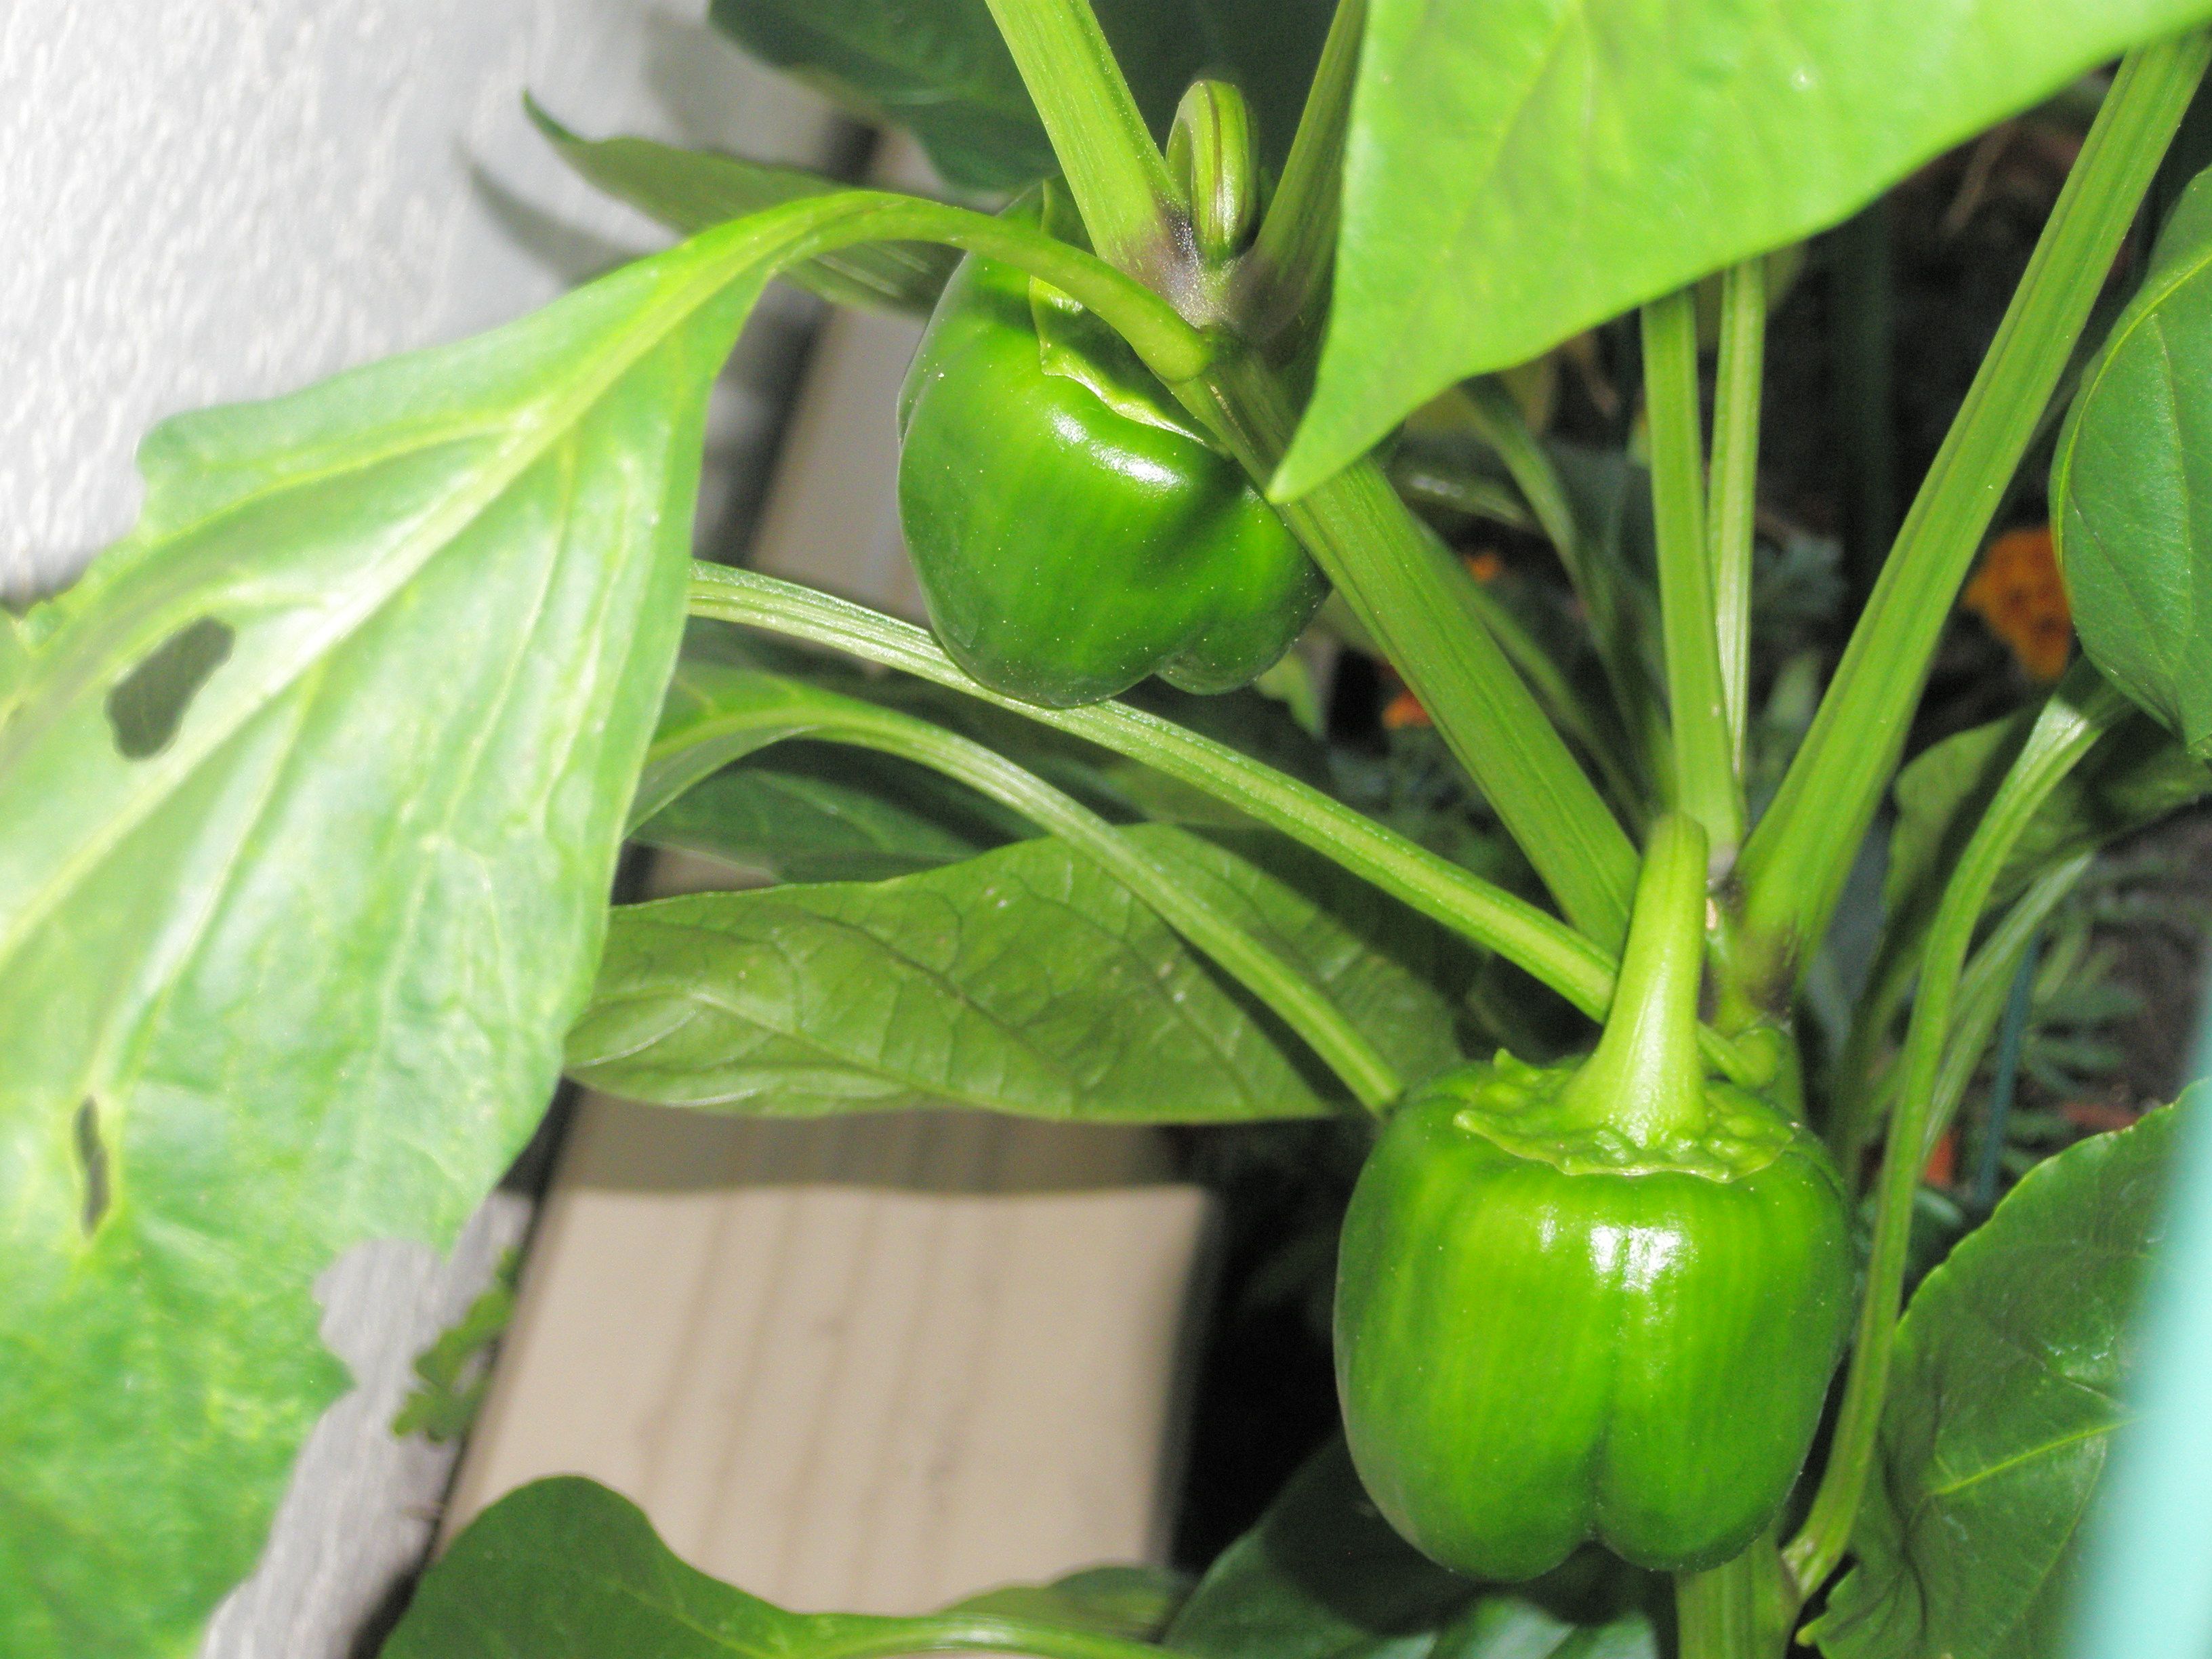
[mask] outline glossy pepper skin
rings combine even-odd
[[[930,321],[900,395],[900,523],[937,635],[957,662],[991,689],[1032,702],[1062,708],[1112,696],[1152,672],[1185,690],[1218,693],[1244,684],[1281,658],[1326,595],[1324,580],[1234,461],[1213,449],[1118,337],[1011,266],[970,255],[956,270]]]
[[[1390,1120],[1359,1179],[1342,1232],[1336,1311],[1337,1374],[1351,1451],[1369,1493],[1402,1534],[1439,1563],[1476,1576],[1510,1581],[1541,1574],[1589,1540],[1647,1569],[1688,1571],[1717,1565],[1750,1544],[1782,1504],[1806,1455],[1845,1332],[1850,1285],[1844,1191],[1826,1152],[1765,1095],[1704,1075],[1695,1051],[1695,976],[1679,1014],[1617,1012],[1595,1057],[1582,1066],[1534,1068],[1508,1057],[1449,1073],[1414,1093]],[[1656,1079],[1676,1096],[1613,1113],[1650,1073],[1655,1025],[1680,1024]],[[1644,904],[1641,896],[1615,1009],[1631,992]]]

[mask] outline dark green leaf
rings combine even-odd
[[[2212,1104],[2200,1093],[2127,1131],[2087,1139],[2032,1170],[1985,1225],[1964,1239],[1917,1291],[1901,1326],[1878,1455],[1881,1465],[1854,1533],[1855,1565],[1811,1632],[1832,1659],[2030,1659],[2062,1652],[2078,1532],[2106,1461],[2136,1353],[2131,1315],[2160,1225],[2166,1173],[2181,1113]]]
[[[1040,121],[982,0],[712,0],[712,22],[753,52],[829,92],[863,117],[904,127],[919,137],[941,174],[956,187],[983,191],[1011,189],[1059,171]],[[1097,0],[1095,9],[1155,135],[1164,134],[1183,88],[1201,72],[1237,81],[1250,102],[1264,160],[1276,168],[1287,149],[1333,10],[1327,0]]]
[[[2192,754],[2212,757],[2212,177],[2201,176],[2185,192],[2160,240],[2143,287],[2117,323],[2100,357],[2084,377],[2053,461],[2051,485],[2053,526],[2075,620],[2086,654],[2135,701],[2174,731]]]
[[[650,844],[714,857],[772,882],[875,881],[952,864],[1036,832],[1031,825],[963,787],[911,763],[862,750],[811,743],[783,744],[696,785],[635,830],[637,838]]]
[[[134,1655],[188,1651],[210,1608],[251,1566],[295,1451],[347,1378],[319,1340],[314,1281],[349,1246],[379,1237],[447,1241],[532,1131],[557,1075],[561,1035],[586,998],[625,803],[676,652],[707,390],[789,226],[734,229],[625,269],[501,333],[348,374],[292,398],[172,421],[146,441],[144,516],[74,590],[27,618],[0,739],[0,1653]]]
[[[597,187],[685,235],[781,203],[839,190],[840,183],[811,173],[628,137],[588,141],[566,129],[533,101],[526,103],[530,117],[570,166]],[[957,250],[929,243],[884,242],[839,250],[794,265],[782,276],[837,304],[923,315],[931,310],[960,256]]]
[[[695,896],[617,910],[592,1003],[570,1035],[569,1070],[595,1088],[662,1103],[798,1115],[939,1103],[1054,1118],[1129,1121],[1215,1121],[1313,1115],[1333,1109],[1303,1049],[1216,976],[1151,910],[1085,858],[1054,840],[1023,842],[947,868],[889,881]],[[1454,1059],[1453,1010],[1444,997],[1314,902],[1224,851],[1163,825],[1127,831],[1318,983],[1408,1077],[1425,1075]]]
[[[1168,1629],[1164,1642],[1174,1650],[1210,1659],[1658,1659],[1654,1629],[1643,1610],[1658,1582],[1589,1551],[1542,1580],[1508,1589],[1488,1588],[1433,1565],[1399,1538],[1365,1497],[1340,1438],[1317,1453],[1292,1479],[1261,1523],[1218,1557]]]
[[[1333,314],[1313,399],[1278,482],[1298,494],[1355,458],[1407,412],[1459,377],[1528,360],[1575,332],[1735,261],[1832,225],[1941,150],[2047,95],[2130,45],[2175,33],[2206,16],[2204,0],[2048,0],[2026,6],[1984,0],[1699,0],[1661,7],[1640,0],[1371,0],[1347,153]]]

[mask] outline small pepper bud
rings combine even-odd
[[[1227,82],[1202,78],[1192,82],[1180,102],[1167,145],[1167,164],[1188,204],[1198,255],[1207,265],[1223,263],[1243,251],[1256,228],[1260,203],[1259,169],[1248,107],[1239,89]]]

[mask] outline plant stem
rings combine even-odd
[[[1641,316],[1658,574],[1673,746],[1675,805],[1704,825],[1716,863],[1725,869],[1741,838],[1743,814],[1716,623],[1711,556],[1705,525],[1705,486],[1694,294],[1686,289],[1645,305]]]
[[[2130,52],[2109,92],[1993,343],[1906,520],[1808,736],[1741,858],[1745,962],[1753,992],[1769,1000],[1786,995],[1826,929],[1846,874],[1895,765],[1952,602],[2042,413],[2166,145],[2212,52],[2212,38],[2199,31]]]
[[[1109,264],[1158,288],[1180,261],[1179,229],[1184,219],[1168,169],[1087,0],[988,0],[993,15],[1040,115],[1096,250]]]
[[[777,707],[763,712],[776,729],[777,738],[807,737],[875,750],[938,771],[1006,805],[1091,858],[1290,1026],[1371,1111],[1381,1111],[1402,1092],[1403,1079],[1320,988],[1103,819],[1068,795],[986,746],[912,715],[823,692],[810,702],[804,726],[795,725],[792,710]]]
[[[894,192],[855,190],[811,197],[769,208],[736,223],[758,227],[781,218],[803,228],[778,254],[777,269],[784,269],[836,249],[872,241],[927,241],[945,244],[1014,265],[1070,295],[1120,333],[1153,372],[1171,383],[1201,373],[1213,356],[1215,343],[1147,286],[1103,261],[1027,223]],[[725,227],[702,234],[708,236],[728,234]]]
[[[1645,852],[1614,1000],[1597,1046],[1561,1090],[1559,1104],[1569,1120],[1594,1127],[1610,1126],[1637,1146],[1648,1147],[1702,1127],[1705,1115],[1703,1066],[1697,1049],[1698,1008],[1705,949],[1707,837],[1695,817],[1677,811],[1656,820]]]
[[[695,562],[690,603],[691,612],[836,648],[935,683],[1129,757],[1206,793],[1321,854],[1429,918],[1499,954],[1594,1018],[1602,1018],[1613,998],[1614,957],[1553,917],[1308,786],[1211,739],[1148,714],[1111,702],[1066,709],[1043,708],[996,694],[971,678],[921,629],[857,605],[757,573]],[[1700,1046],[1715,1066],[1739,1080],[1757,1074],[1758,1066],[1708,1029],[1700,1030]]]
[[[1339,0],[1276,192],[1267,206],[1250,255],[1237,275],[1235,308],[1248,337],[1273,352],[1285,335],[1293,347],[1317,331],[1337,236],[1341,163],[1365,14],[1365,0]]]
[[[1674,1580],[1677,1615],[1677,1659],[1772,1659],[1783,1651],[1789,1621],[1778,1552],[1771,1537],[1762,1537],[1739,1557],[1702,1572],[1676,1574]]]
[[[2069,676],[2046,703],[2026,744],[1985,812],[1948,885],[1928,937],[1886,1147],[1860,1322],[1829,1461],[1807,1522],[1784,1554],[1800,1597],[1810,1594],[1842,1559],[1869,1476],[1894,1340],[1914,1197],[1924,1159],[1961,972],[1979,919],[2010,852],[2043,802],[2101,734],[2128,711],[2124,698],[2086,667]]]
[[[1741,775],[1747,714],[1753,563],[1767,299],[1765,259],[1757,257],[1729,268],[1723,278],[1720,335],[1717,367],[1708,525],[1720,670],[1735,772]]]
[[[1638,860],[1626,834],[1480,619],[1480,596],[1470,574],[1404,507],[1374,461],[1364,459],[1278,510],[1427,710],[1442,736],[1575,926],[1607,950],[1617,948],[1626,931]],[[1254,478],[1265,479],[1287,442],[1295,420],[1278,382],[1250,353],[1229,348],[1188,391]]]

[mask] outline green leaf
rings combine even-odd
[[[1317,1452],[1292,1478],[1261,1522],[1218,1558],[1167,1630],[1166,1646],[1205,1659],[1658,1659],[1657,1641],[1644,1607],[1661,1582],[1590,1550],[1543,1579],[1504,1589],[1488,1588],[1434,1565],[1399,1538],[1365,1497],[1340,1437]]]
[[[2087,1139],[2032,1170],[1981,1229],[1969,1235],[1923,1282],[1899,1328],[1896,1362],[1882,1422],[1879,1469],[1853,1533],[1856,1563],[1809,1632],[1832,1659],[2022,1659],[2063,1651],[2078,1534],[2107,1456],[2136,1355],[2132,1314],[2161,1225],[2165,1177],[2181,1114],[2212,1103],[2195,1091],[2179,1106],[2151,1115],[2130,1130]]]
[[[2053,529],[2075,623],[2086,654],[2129,696],[2172,730],[2193,755],[2212,758],[2212,176],[2200,175],[2184,193],[2160,238],[2146,279],[2082,381],[2053,461],[2051,482]]]
[[[1335,1095],[1297,1044],[1214,974],[1155,914],[1087,859],[1054,840],[1022,842],[945,869],[884,882],[692,896],[616,911],[592,1001],[570,1035],[569,1071],[591,1086],[658,1103],[799,1115],[941,1103],[1085,1121],[1187,1121],[1305,1116],[1333,1110]],[[1228,853],[1174,829],[1153,824],[1127,831],[1319,985],[1409,1078],[1426,1075],[1455,1059],[1452,1007],[1436,988],[1364,940],[1357,927]]]
[[[921,141],[945,179],[963,190],[1012,189],[1059,171],[1042,125],[982,0],[712,0],[712,22],[766,61],[791,70],[866,118],[905,127]],[[1333,9],[1328,0],[1097,0],[1097,15],[1155,136],[1165,134],[1182,90],[1202,72],[1237,82],[1250,103],[1263,160],[1278,171],[1289,146]]]
[[[526,100],[526,112],[568,164],[595,186],[686,236],[773,205],[847,188],[837,181],[808,172],[626,136],[589,141],[567,129],[532,100]],[[893,241],[841,249],[799,264],[780,273],[787,279],[837,304],[898,313],[927,314],[961,257],[957,251],[938,244]]]
[[[628,267],[500,333],[347,374],[287,399],[195,414],[157,428],[141,452],[148,492],[141,523],[69,593],[31,613],[0,745],[0,1652],[141,1655],[188,1652],[210,1608],[250,1567],[298,1446],[347,1377],[319,1342],[315,1279],[351,1245],[378,1237],[447,1241],[532,1131],[557,1076],[562,1034],[586,999],[625,804],[679,639],[706,392],[773,259],[803,223],[786,211]]]
[[[1298,495],[1355,458],[1406,413],[1460,377],[1527,361],[1578,331],[1735,262],[1838,222],[1937,152],[2045,96],[2130,45],[2172,33],[2207,16],[2205,0],[1694,0],[1665,7],[1640,0],[1371,0],[1346,158],[1333,313],[1311,405],[1274,483],[1283,498]]]
[[[649,844],[716,858],[770,882],[809,883],[880,880],[952,864],[1037,832],[1015,815],[935,772],[901,759],[830,744],[801,742],[784,744],[699,783],[637,829],[635,837]]]
[[[583,1477],[564,1476],[526,1485],[484,1510],[425,1575],[404,1618],[381,1650],[382,1659],[466,1659],[504,1654],[544,1659],[876,1659],[912,1653],[973,1649],[1084,1659],[1142,1659],[1147,1650],[1123,1636],[1133,1620],[1157,1618],[1164,1599],[1174,1594],[1169,1576],[1146,1569],[1100,1569],[1046,1586],[1017,1587],[978,1597],[939,1614],[908,1618],[790,1612],[696,1571],[668,1549],[635,1505]]]

